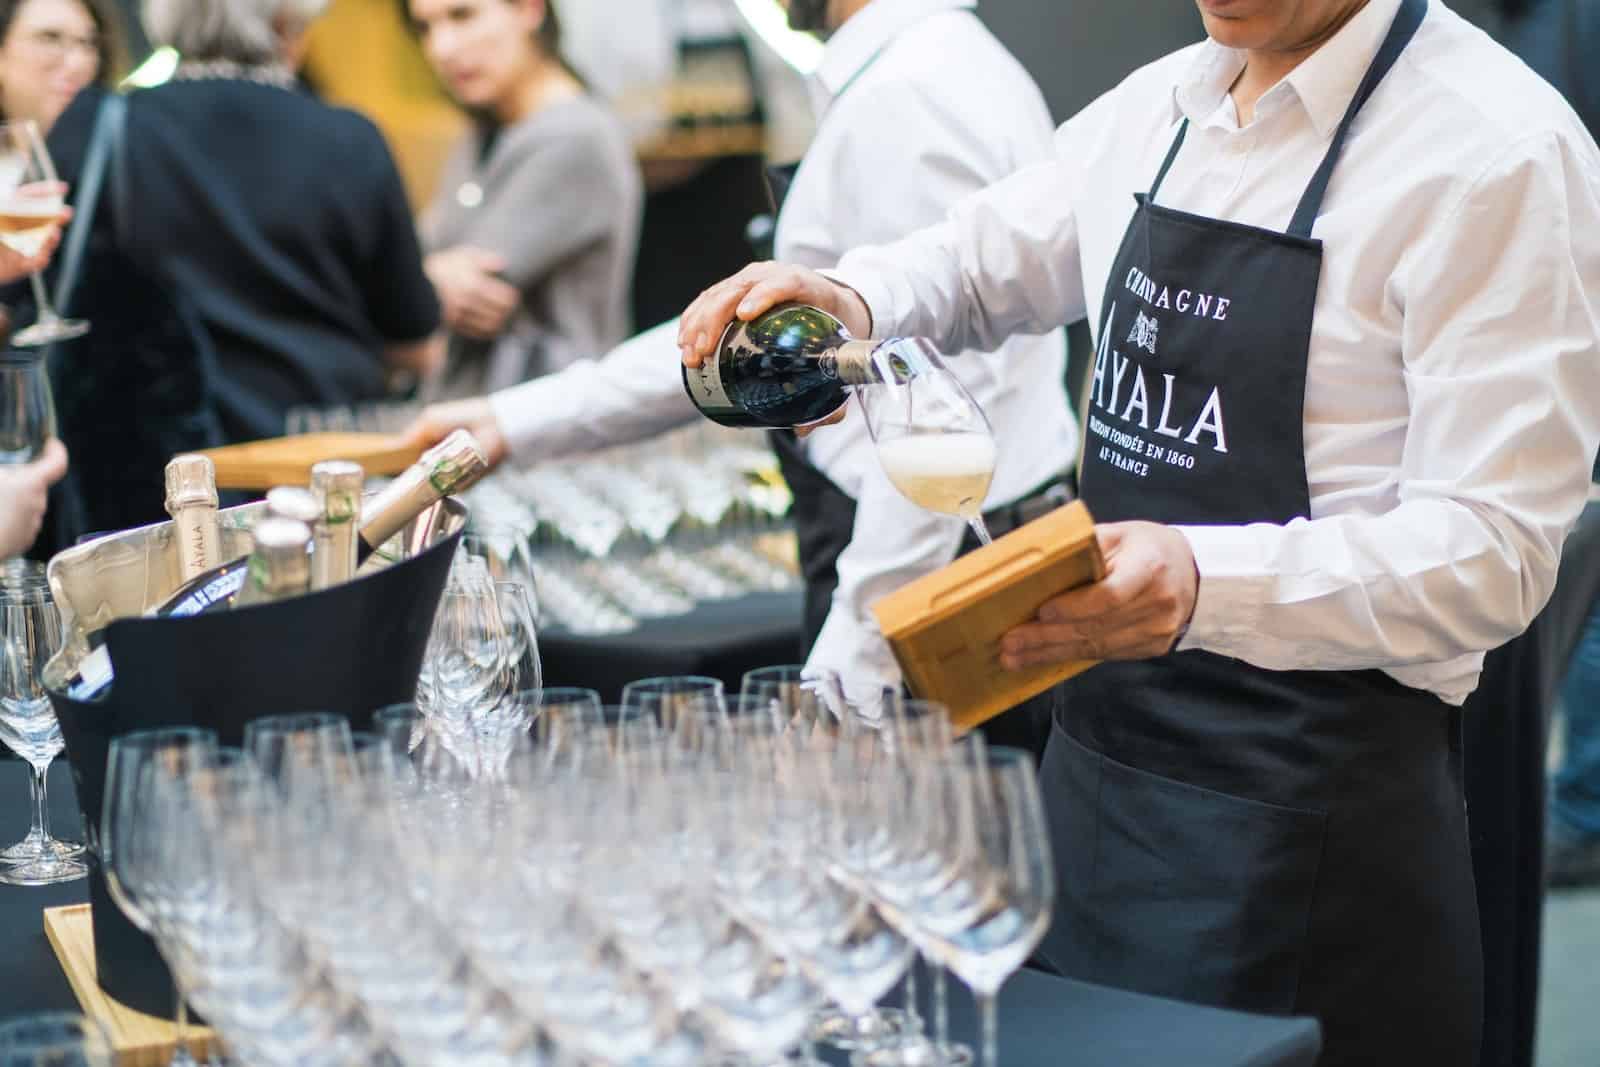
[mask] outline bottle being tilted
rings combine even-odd
[[[185,454],[174,457],[165,467],[165,509],[172,517],[182,580],[187,582],[217,566],[221,561],[220,537],[217,514],[218,500],[213,463],[209,457],[197,454]]]
[[[699,368],[682,368],[684,388],[704,416],[726,426],[784,428],[814,423],[833,414],[847,401],[849,388],[911,378],[927,363],[932,346],[906,339],[853,340],[841,322],[826,311],[807,305],[786,303],[747,323],[736,320],[726,327],[715,351]]]
[[[318,507],[318,517],[313,527],[314,540],[311,585],[314,590],[325,589],[348,581],[354,577],[359,556],[360,537],[358,527],[365,474],[359,463],[335,460],[315,464],[311,471],[311,493]]]

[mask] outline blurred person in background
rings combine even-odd
[[[104,0],[0,0],[0,118],[11,120],[31,119],[46,133],[78,93],[93,82],[109,88],[123,66],[117,17],[103,5]]]
[[[433,396],[465,395],[516,384],[617,344],[629,335],[631,282],[643,205],[642,184],[627,132],[619,119],[591,93],[562,58],[560,23],[548,0],[409,0],[410,19],[426,56],[453,97],[473,116],[474,126],[446,163],[437,194],[422,220],[426,272],[435,287],[450,336],[443,376],[427,386]]]
[[[426,370],[435,355],[431,337],[438,324],[437,305],[424,273],[404,188],[377,126],[353,112],[328,107],[298,90],[293,67],[302,53],[305,32],[325,0],[146,0],[142,15],[152,44],[173,47],[183,58],[170,82],[129,95],[122,174],[113,175],[95,220],[132,264],[179,292],[192,307],[216,358],[208,386],[225,441],[280,435],[287,408],[298,405],[329,406],[381,399],[391,369]],[[72,102],[49,142],[64,180],[73,180],[83,162],[102,94],[91,89]],[[96,303],[112,295],[94,289],[116,279],[90,275],[82,282],[80,314],[93,318]]]
[[[786,0],[790,25],[826,38],[824,57],[809,86],[819,118],[816,137],[800,164],[772,168],[772,191],[778,208],[777,255],[824,267],[857,245],[895,238],[941,220],[964,196],[1050,155],[1054,127],[1040,91],[1019,63],[982,24],[970,0]],[[800,439],[787,430],[769,435],[791,491],[805,589],[804,641],[809,671],[835,671],[858,696],[900,681],[900,672],[870,610],[875,600],[973,547],[962,520],[925,511],[902,497],[882,471],[857,404],[835,431]],[[495,460],[541,461],[637,440],[698,420],[675,357],[677,322],[673,320],[565,371],[481,398],[434,406],[411,429],[413,443],[434,442],[459,425],[474,429]],[[1065,498],[1079,438],[1064,393],[1065,340],[1055,331],[1009,339],[989,357],[949,361],[991,418],[1000,456],[985,515],[995,537]],[[1036,707],[999,717],[984,727],[989,739],[1035,747],[1048,720]]]
[[[174,452],[281,434],[289,407],[357,404],[385,397],[391,371],[426,373],[437,360],[438,305],[425,274],[410,208],[397,170],[378,128],[361,115],[324,105],[298,89],[294,71],[306,29],[322,8],[321,0],[145,0],[142,17],[153,44],[173,47],[183,58],[170,82],[128,94],[122,142],[97,203],[81,274],[64,310],[93,324],[87,336],[57,346],[50,358],[61,434],[74,459],[67,496],[52,529],[59,545],[86,531],[118,529],[162,519],[162,467]],[[48,142],[62,178],[77,187],[107,94],[91,85],[59,117]]]

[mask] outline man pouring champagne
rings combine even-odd
[[[1099,522],[1106,578],[1047,601],[1035,620],[995,639],[1006,668],[1085,658],[1106,661],[1062,686],[1042,772],[1060,892],[1042,954],[1065,974],[1160,995],[1322,1020],[1327,1067],[1474,1063],[1481,1017],[1482,966],[1461,782],[1460,707],[1477,684],[1485,653],[1523,631],[1550,595],[1563,543],[1584,504],[1600,431],[1600,151],[1553,89],[1437,0],[1197,0],[1209,39],[1138,70],[1059,129],[1054,157],[965,200],[946,221],[892,244],[855,250],[829,272],[761,263],[706,291],[680,320],[682,362],[698,365],[725,323],[791,300],[826,308],[856,333],[925,335],[947,351],[978,348],[1089,316],[1097,344],[1079,492]]]

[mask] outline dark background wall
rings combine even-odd
[[[979,0],[979,11],[987,24],[1023,62],[1040,84],[1057,118],[1064,120],[1113,85],[1134,68],[1201,38],[1204,32],[1193,0]],[[1451,0],[1449,7],[1478,23],[1496,29],[1493,12],[1500,0]],[[1566,0],[1523,0],[1528,7],[1557,6]]]

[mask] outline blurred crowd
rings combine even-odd
[[[47,275],[58,294],[71,293],[65,312],[94,324],[89,337],[56,346],[50,362],[62,437],[72,456],[71,491],[57,490],[42,551],[91,531],[160,519],[159,470],[173,452],[278,435],[291,408],[349,406],[397,396],[440,399],[504,387],[608,350],[633,332],[631,296],[645,190],[635,147],[651,127],[617,101],[642,99],[673,76],[680,37],[710,33],[738,36],[742,25],[730,0],[636,0],[555,6],[552,0],[405,0],[404,17],[439,85],[469,117],[467,131],[445,161],[431,199],[414,211],[389,145],[371,118],[326,103],[302,73],[309,29],[328,0],[143,0],[140,26],[150,45],[181,58],[160,84],[129,90],[119,14],[103,0],[0,0],[0,105],[7,120],[31,120],[47,133],[48,153],[80,212],[83,181],[97,139],[113,145],[79,269],[63,280],[59,261]],[[33,316],[34,290],[16,279],[2,297],[20,326]],[[754,94],[786,72],[768,56]],[[109,121],[105,102],[126,99],[125,117]],[[799,80],[791,73],[772,97],[792,96]]]

